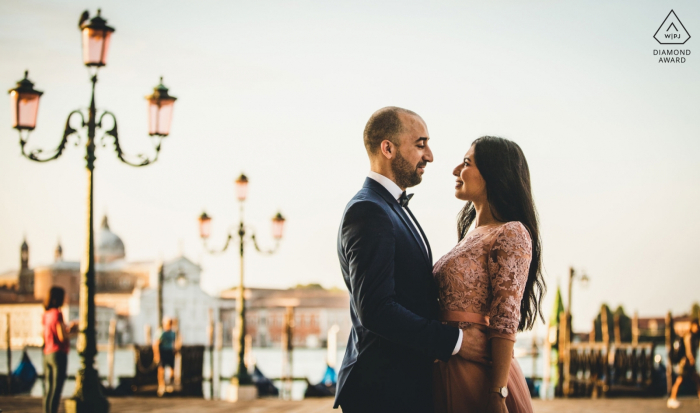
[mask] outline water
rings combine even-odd
[[[311,383],[318,383],[323,377],[326,367],[327,349],[304,349],[300,348],[293,351],[293,377],[307,377]],[[282,351],[278,348],[254,348],[253,353],[257,366],[267,377],[273,378],[282,376]],[[114,386],[118,385],[118,377],[123,376],[133,376],[135,372],[134,350],[128,348],[115,350],[114,377]],[[215,355],[216,370],[221,366],[221,376],[230,377],[237,366],[237,357],[230,347],[222,350],[221,360],[219,365],[218,355]],[[27,348],[28,355],[39,374],[43,374],[43,365],[42,350],[38,348]],[[76,350],[71,348],[68,359],[68,375],[75,375],[79,367],[79,359]],[[298,381],[293,383],[291,395],[293,400],[302,400],[307,383]],[[96,359],[99,374],[106,377],[108,373],[106,352],[99,352]],[[67,380],[62,393],[65,398],[73,394],[75,387],[75,380]],[[203,374],[205,378],[210,377],[210,353],[205,350]],[[22,358],[22,350],[12,350],[12,369],[16,369]],[[37,380],[31,392],[31,396],[40,397],[44,394],[41,380]],[[7,361],[3,350],[0,354],[0,372],[7,373]],[[229,384],[227,380],[222,380],[219,390],[218,395],[225,395]],[[209,398],[210,392],[210,382],[204,382],[204,389],[205,398]],[[344,354],[344,349],[338,351],[337,360],[341,361]],[[275,385],[280,387],[279,382]]]
[[[293,351],[293,377],[307,377],[311,383],[317,383],[322,379],[325,372],[327,349],[308,349],[300,348]],[[282,353],[280,348],[253,348],[253,355],[258,368],[268,377],[273,378],[282,376]],[[118,377],[123,376],[131,376],[135,375],[134,351],[129,348],[115,350],[114,377],[114,386],[118,385]],[[216,370],[221,366],[221,375],[227,377],[231,376],[237,365],[237,358],[231,348],[224,348],[220,362],[217,354],[215,358]],[[533,374],[541,378],[543,373],[543,360],[541,356],[536,358],[534,367],[532,356],[526,355],[517,358],[524,375],[530,378]],[[28,354],[39,374],[43,373],[42,349],[36,348],[28,348]],[[68,360],[68,375],[75,375],[79,365],[79,359],[75,349],[71,349]],[[99,352],[96,358],[96,365],[101,376],[107,376],[107,352]],[[302,399],[306,386],[306,382],[293,382],[291,397],[295,400]],[[531,340],[524,337],[516,343],[516,356],[521,352],[530,350]],[[64,387],[63,396],[67,397],[73,394],[75,386],[75,380],[68,380]],[[210,377],[210,363],[209,352],[206,350],[204,357],[204,378]],[[43,387],[41,381],[37,380],[31,392],[32,396],[39,397],[43,395]],[[21,350],[14,350],[12,354],[12,369],[16,368],[20,361],[22,354]],[[2,350],[0,354],[0,372],[7,373],[7,360]],[[225,395],[229,384],[227,380],[223,380],[220,384],[217,395]],[[207,380],[204,384],[205,399],[210,397],[210,384]],[[338,351],[337,358],[339,364],[342,360],[344,355],[344,349]],[[656,349],[656,354],[663,354],[663,345]],[[280,387],[280,383],[276,382],[276,386]]]

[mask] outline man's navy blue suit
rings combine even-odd
[[[439,312],[437,289],[432,276],[432,257],[427,239],[418,225],[427,246],[427,252],[418,233],[404,210],[386,188],[371,178],[367,178],[363,187],[346,206],[338,234],[337,249],[343,275],[351,296],[350,304],[352,327],[338,381],[335,406],[349,412],[433,412],[432,369],[435,358],[447,362],[458,340],[459,330],[436,321]]]

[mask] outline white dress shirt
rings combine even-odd
[[[380,174],[373,171],[370,171],[367,176],[380,184],[398,201],[401,195],[404,191],[392,180]],[[415,229],[421,239],[427,255],[428,251],[428,247],[418,227],[411,217],[406,208],[402,208],[405,212]],[[459,336],[455,347],[452,353],[453,356],[459,352],[463,339],[463,333],[461,329],[459,331]]]

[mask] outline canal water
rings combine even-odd
[[[293,350],[293,377],[306,377],[313,384],[317,383],[322,379],[326,369],[326,361],[327,353],[326,349],[312,349],[301,348]],[[282,353],[280,348],[253,348],[253,356],[258,367],[267,377],[275,378],[282,376]],[[523,336],[516,344],[516,355],[525,376],[530,377],[534,371],[535,375],[542,377],[542,361],[541,357],[536,358],[534,366],[531,356],[518,354],[524,354],[530,349],[531,341]],[[115,350],[114,377],[114,386],[118,385],[118,377],[123,376],[133,376],[135,372],[134,352],[130,347]],[[221,376],[230,377],[235,369],[237,358],[230,347],[222,351],[221,361],[215,351],[215,363],[217,371],[221,365]],[[28,348],[28,354],[39,374],[43,374],[42,350],[38,348]],[[96,356],[96,362],[100,376],[106,377],[108,373],[107,360],[107,353],[103,351]],[[68,364],[68,374],[74,376],[79,366],[78,355],[74,348],[70,350]],[[298,381],[293,384],[291,393],[292,399],[298,400],[302,399],[306,386],[305,382]],[[67,380],[63,392],[64,397],[72,396],[75,386],[74,380]],[[13,350],[12,355],[12,369],[14,370],[20,362],[22,354],[21,350]],[[204,378],[210,377],[210,365],[209,352],[205,352],[204,359]],[[43,386],[38,379],[32,390],[30,395],[40,397],[43,393]],[[0,373],[7,373],[7,362],[4,349],[0,354]],[[227,381],[223,379],[216,395],[225,395],[228,385]],[[209,399],[210,389],[208,381],[204,383],[204,396]],[[337,355],[338,365],[342,361],[344,354],[344,349],[340,349]]]

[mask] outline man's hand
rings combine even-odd
[[[505,399],[498,394],[492,391],[488,398],[486,410],[487,413],[509,413],[505,403]]]
[[[458,355],[467,360],[477,363],[489,365],[491,364],[491,358],[489,353],[487,335],[478,328],[468,328],[463,330],[463,338]]]

